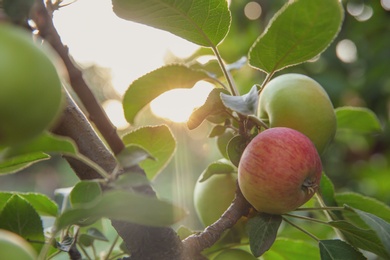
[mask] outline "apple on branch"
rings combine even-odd
[[[328,95],[321,85],[309,77],[301,74],[284,74],[273,79],[267,84],[260,94],[258,112],[260,119],[271,127],[286,127],[294,129],[304,134],[310,138],[321,155],[335,135],[336,127],[336,118],[333,106]]]
[[[240,160],[238,171],[238,182],[243,195],[247,200],[257,211],[272,214],[283,214],[296,209],[308,201],[318,189],[322,172],[322,166],[320,157],[314,145],[310,139],[303,134],[293,129],[284,127],[276,127],[265,130],[254,137],[245,149]]]

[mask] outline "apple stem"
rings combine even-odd
[[[274,74],[274,72],[270,72],[272,73],[267,74],[263,82],[262,83],[258,92],[259,95],[264,88],[265,88],[266,84],[270,81]]]
[[[337,210],[341,210],[339,211],[346,209],[343,207],[334,207],[323,206],[319,207],[305,208],[298,208],[293,211],[320,211]]]
[[[311,233],[295,224],[286,218],[284,217],[282,217],[285,222],[286,222],[297,229],[309,236],[318,242],[320,242],[320,239]]]
[[[329,225],[329,223],[325,221],[320,220],[313,218],[297,215],[291,214],[290,214],[284,214],[284,216],[293,217],[291,218],[296,218],[309,221],[318,223],[322,224]]]
[[[258,126],[259,128],[264,127],[266,129],[268,129],[269,128],[267,124],[266,124],[259,118],[253,115],[248,115],[247,118]]]

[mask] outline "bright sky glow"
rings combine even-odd
[[[77,62],[82,63],[95,63],[100,66],[112,69],[113,85],[118,94],[123,95],[130,83],[139,77],[159,67],[164,65],[164,58],[168,51],[179,57],[186,57],[193,53],[198,47],[198,46],[164,31],[159,30],[146,26],[123,20],[117,17],[112,11],[111,1],[91,0],[79,0],[66,7],[60,9],[60,11],[54,13],[54,22],[64,44],[68,45],[70,53]],[[193,110],[195,107],[187,107],[194,102],[182,102],[179,109],[175,109],[174,113],[183,114],[183,111]],[[157,103],[162,108],[156,108],[156,102],[154,105],[156,111],[163,111],[172,106],[172,99],[167,98],[167,105],[161,101]],[[118,117],[122,117],[123,111],[121,109],[111,113]],[[111,118],[114,124],[123,124],[113,118]],[[175,100],[184,100],[175,95]],[[178,114],[173,121],[177,121],[180,116]],[[197,99],[194,94],[191,99]],[[115,108],[110,105],[110,111]],[[115,125],[120,129],[121,125]],[[204,99],[198,102],[203,103]],[[198,90],[196,95],[200,95]]]
[[[160,117],[165,118],[177,123],[182,123],[187,122],[189,118],[194,109],[204,104],[205,100],[212,89],[215,85],[202,81],[196,84],[192,89],[175,89],[164,93],[154,100],[150,104],[152,112],[156,115]]]

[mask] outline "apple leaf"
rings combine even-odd
[[[82,245],[86,247],[92,246],[95,240],[107,242],[109,241],[105,235],[97,229],[92,227],[87,229],[86,233],[84,233],[80,234],[78,238],[78,242]]]
[[[49,155],[42,152],[33,152],[35,153],[26,154],[5,159],[6,158],[1,158],[1,153],[0,156],[0,175],[2,175],[14,173],[22,170],[38,162],[50,159]]]
[[[323,52],[333,40],[340,30],[344,15],[342,5],[339,0],[316,1],[310,0],[296,0],[290,1],[277,12],[269,23],[267,27],[251,48],[249,54],[249,62],[252,66],[270,74],[289,66],[295,65],[311,59]],[[324,19],[324,17],[331,17],[331,19]]]
[[[70,202],[73,207],[76,207],[83,204],[90,203],[98,199],[102,196],[102,190],[99,183],[97,181],[89,180],[84,180],[86,181],[81,181],[76,184],[73,188],[69,195]]]
[[[363,229],[359,228],[348,222],[344,221],[333,221],[328,223],[334,227],[341,231],[345,239],[353,246],[364,250],[369,251],[385,258],[385,259],[390,258],[390,256],[377,236],[372,230]]]
[[[139,145],[131,144],[132,145],[127,145],[117,156],[117,158],[120,164],[125,168],[129,168],[139,164],[141,162],[147,159],[156,160],[153,156],[151,156],[149,152]]]
[[[366,259],[361,252],[358,251],[350,245],[343,241],[339,240],[323,240],[319,241],[319,246],[320,250],[321,260],[325,260],[346,259],[362,260]]]
[[[303,241],[285,238],[277,238],[269,251],[265,252],[261,259],[266,260],[284,259],[293,260],[309,259],[312,260],[319,260],[320,256],[318,251],[318,247],[306,241]]]
[[[246,147],[248,143],[248,140],[242,136],[240,135],[236,135],[230,140],[227,146],[227,152],[229,160],[237,167],[238,167],[242,154]]]
[[[255,115],[257,111],[259,97],[258,92],[257,86],[255,84],[248,93],[244,95],[240,96],[233,96],[222,93],[219,95],[221,95],[221,99],[223,103],[226,107],[243,115]]]
[[[7,203],[7,202],[12,196],[17,195],[21,197],[30,203],[34,208],[37,212],[39,214],[43,216],[53,216],[53,217],[57,216],[58,211],[58,207],[56,203],[44,194],[38,193],[28,192],[30,193],[2,192],[0,194],[0,212]]]
[[[39,153],[43,152],[46,153],[63,153],[75,155],[77,154],[77,149],[75,144],[70,138],[59,136],[54,135],[50,133],[46,132],[33,140],[22,145],[8,148],[3,151],[4,158],[11,158],[15,156],[18,156],[26,154]]]
[[[37,212],[31,204],[27,201],[15,193],[7,202],[3,208],[0,214],[0,229],[8,230],[19,235],[31,243],[35,250],[39,253],[45,241],[43,230],[42,222],[40,217]]]
[[[136,193],[117,190],[105,192],[98,200],[93,203],[81,204],[79,206],[66,211],[57,219],[56,225],[57,231],[70,225],[83,223],[87,219],[98,219],[102,217],[108,218],[112,220],[124,221],[151,226],[167,226],[172,225],[186,216],[186,212],[182,209],[169,203],[155,198]]]
[[[131,124],[133,124],[136,116],[142,108],[143,108],[154,99],[163,93],[170,90],[180,88],[190,88],[194,86],[197,81],[204,80],[212,80],[206,72],[198,70],[191,69],[183,65],[173,64],[175,65],[170,65],[159,68],[137,79],[130,85],[125,94],[123,100],[123,107],[126,120]]]
[[[263,255],[273,244],[276,238],[278,230],[282,221],[282,217],[279,215],[272,215],[261,213],[249,219],[246,227],[247,227],[249,237],[250,247],[252,254],[256,257]]]
[[[383,131],[379,120],[375,113],[369,109],[360,107],[341,107],[336,109],[335,110],[337,121],[337,131],[345,131],[358,133],[365,134],[377,133]]]
[[[226,174],[235,173],[236,171],[235,167],[225,159],[221,159],[208,165],[206,169],[202,172],[201,176],[202,176],[199,181],[200,182],[206,181],[209,178],[213,175],[216,174]]]
[[[150,159],[142,161],[139,164],[141,168],[143,168],[146,173],[147,177],[151,180],[156,177],[159,172],[164,168],[171,159],[176,149],[176,141],[169,128],[165,125],[159,125],[157,126],[152,126],[142,127],[135,130],[129,133],[122,137],[123,141],[126,146],[131,145],[137,145],[148,151],[151,157],[155,158],[155,160],[150,160]]]
[[[229,159],[227,148],[228,145],[230,140],[234,137],[234,135],[233,131],[229,130],[226,130],[223,134],[218,136],[217,139],[217,145],[218,149],[223,157],[227,159]]]
[[[231,17],[226,0],[205,0],[201,1],[195,0],[182,0],[178,1],[168,0],[112,0],[113,10],[118,17],[131,21],[144,24],[150,26],[167,31],[196,44],[207,47],[213,47],[218,45],[224,38],[228,32],[230,27]]]
[[[210,138],[211,138],[223,135],[225,132],[227,128],[226,126],[220,125],[215,125],[210,132],[208,136]]]
[[[208,97],[203,105],[196,109],[191,115],[187,123],[188,128],[191,130],[197,128],[207,117],[224,113],[226,111],[226,107],[224,105],[221,100],[221,96],[220,95],[224,93],[229,93],[225,90],[220,88],[215,88],[209,93]]]
[[[373,214],[350,207],[349,208],[349,209],[355,212],[370,228],[372,230],[376,233],[379,238],[387,251],[388,254],[390,254],[390,223],[379,217]]]
[[[370,197],[364,196],[360,194],[351,192],[346,192],[344,193],[337,193],[335,196],[338,205],[347,205],[354,208],[370,213],[374,214],[390,223],[390,207],[384,203],[380,201]],[[350,221],[356,225],[363,228],[369,228],[354,212],[350,211],[343,211],[343,215],[346,219]]]
[[[338,204],[335,198],[335,191],[333,183],[331,181],[327,175],[323,172],[322,175],[320,183],[319,193],[325,203],[326,206],[338,206]],[[343,219],[343,217],[340,211],[331,211],[331,215],[332,219]]]

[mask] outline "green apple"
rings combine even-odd
[[[201,175],[195,185],[194,194],[194,203],[195,209],[200,220],[206,227],[210,225],[217,221],[230,205],[235,196],[237,176],[237,174],[231,173],[226,174],[214,174],[209,178],[200,183]]]
[[[240,249],[227,249],[222,252],[215,257],[214,260],[255,260],[258,259],[248,252]]]
[[[310,138],[315,145],[319,153],[321,154],[335,135],[336,127],[336,119],[333,106],[326,92],[319,83],[304,75],[296,74],[285,74],[275,78],[268,83],[260,94],[259,101],[259,109],[258,114],[260,118],[271,127],[288,127],[296,130],[304,134]]]
[[[35,251],[31,245],[25,240],[21,237],[16,234],[9,231],[0,229],[0,259],[4,259],[4,260],[8,259],[27,260],[33,260],[37,258]]]
[[[276,127],[265,130],[254,137],[245,149],[241,158],[238,169],[238,183],[243,195],[247,200],[257,211],[272,214],[283,214],[296,209],[308,201],[318,189],[322,172],[322,166],[320,157],[315,147],[309,138],[303,134],[293,129],[282,127]]]
[[[44,48],[33,41],[30,33],[12,25],[1,23],[0,26],[0,139],[0,146],[6,146],[15,145],[29,140],[35,137],[52,125],[59,114],[62,103],[62,85],[56,68],[52,61],[47,46]]]

